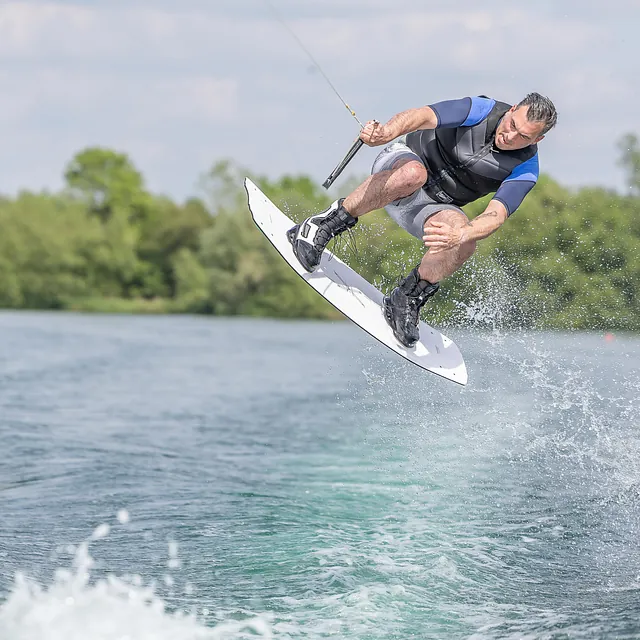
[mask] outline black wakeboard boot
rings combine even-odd
[[[332,238],[352,227],[357,223],[357,218],[352,217],[342,205],[344,198],[333,203],[327,210],[308,218],[301,223],[288,230],[287,236],[292,245],[294,253],[303,267],[309,272],[313,272],[319,265],[322,253]]]
[[[427,300],[439,290],[439,283],[431,283],[420,278],[417,267],[415,267],[406,278],[402,280],[399,284],[389,295],[384,297],[383,303],[386,321],[390,325],[397,340],[407,348],[413,347],[419,339],[419,320],[420,310]]]

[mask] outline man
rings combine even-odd
[[[422,260],[384,300],[385,317],[398,341],[409,349],[419,340],[418,326],[420,309],[439,288],[439,282],[456,271],[475,252],[476,242],[494,233],[520,205],[537,180],[539,173],[537,144],[557,122],[557,112],[552,102],[538,93],[531,93],[514,106],[482,96],[445,101],[398,113],[383,125],[371,120],[362,130],[359,137],[369,146],[387,145],[374,162],[371,176],[348,196],[335,202],[325,211],[307,219],[287,232],[295,254],[307,272],[315,270],[330,239],[354,226],[361,215],[382,208],[405,230],[422,240],[427,250]],[[494,196],[484,211],[470,222],[460,207],[493,192]]]

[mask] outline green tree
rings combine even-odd
[[[184,255],[195,255],[199,252],[202,232],[213,225],[214,219],[199,199],[191,199],[181,206],[164,197],[154,197],[146,216],[138,225],[138,239],[137,252],[140,259],[154,268],[162,280],[163,290],[157,294],[173,297],[180,295],[178,288],[184,289],[184,281],[179,285],[178,276],[175,270],[177,264],[184,264]],[[182,258],[175,260],[176,255],[185,251]]]
[[[0,226],[3,230],[0,239],[0,305],[7,307],[44,308],[63,308],[69,299],[87,295],[90,289],[88,282],[89,262],[83,254],[82,249],[86,242],[99,237],[101,233],[101,226],[98,221],[87,218],[85,209],[81,204],[66,197],[23,192],[13,201],[5,201],[0,204]]]
[[[213,308],[209,288],[209,274],[196,254],[186,247],[182,247],[172,256],[172,268],[174,284],[176,307],[180,311],[192,313],[213,313]]]
[[[203,182],[214,217],[214,224],[202,233],[199,257],[207,272],[211,308],[216,314],[235,315],[240,314],[282,317],[339,317],[334,308],[304,283],[281,258],[253,222],[248,211],[246,195],[241,178],[249,173],[229,163],[217,163]],[[294,219],[303,219],[309,212],[328,206],[329,198],[310,178],[286,176],[275,182],[262,177],[251,176],[273,202],[284,209]]]
[[[70,192],[85,202],[91,211],[96,214],[105,222],[111,217],[116,209],[126,212],[131,222],[144,216],[149,204],[149,194],[145,191],[142,175],[132,164],[127,155],[103,148],[93,147],[84,150],[75,155],[66,168],[65,177]]]
[[[66,170],[68,189],[59,194],[20,193],[16,198],[0,198],[0,307],[65,308],[166,311],[283,317],[337,318],[340,314],[290,269],[251,220],[241,179],[248,173],[228,161],[215,164],[201,183],[205,197],[180,204],[146,192],[142,177],[125,155],[102,149],[87,149],[76,156]],[[477,254],[454,275],[443,281],[441,292],[426,311],[426,318],[436,324],[531,326],[543,328],[640,330],[640,195],[638,182],[640,149],[636,137],[630,136],[621,151],[634,193],[624,196],[599,188],[567,189],[544,175],[516,213],[494,235],[479,243]],[[383,211],[364,216],[352,233],[340,236],[329,248],[385,292],[423,256],[423,244],[399,228]],[[300,175],[272,179],[252,177],[270,199],[296,222],[326,207],[332,198],[308,176]],[[477,215],[485,206],[491,196],[465,207],[470,217]]]
[[[88,148],[76,155],[68,165],[65,175],[70,194],[84,203],[89,213],[103,222],[103,236],[85,246],[86,255],[92,259],[92,288],[98,295],[131,298],[152,298],[174,296],[175,290],[171,255],[183,246],[197,251],[199,233],[211,220],[202,204],[194,200],[181,207],[166,198],[152,196],[146,191],[142,176],[125,154],[102,148]]]

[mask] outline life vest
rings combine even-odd
[[[499,150],[494,144],[495,133],[500,121],[512,105],[497,101],[488,116],[476,125],[465,127],[428,129],[409,133],[406,137],[406,143],[425,163],[428,173],[428,179],[423,188],[432,199],[444,203],[462,206],[497,190],[505,178],[509,176],[515,167],[533,157],[537,152],[537,145],[533,144],[522,149],[510,151]]]

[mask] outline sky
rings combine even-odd
[[[291,33],[278,20],[279,15],[317,61],[334,86],[363,122],[374,118],[384,122],[399,111],[447,99],[483,94],[513,104],[533,90],[552,98],[559,112],[558,126],[540,144],[541,170],[567,186],[597,185],[624,190],[624,172],[618,165],[618,140],[626,133],[640,133],[640,45],[639,40],[640,0],[608,0],[605,4],[578,0],[538,0],[534,3],[514,3],[508,0],[350,0],[116,0],[0,2],[0,193],[13,195],[21,190],[61,189],[65,166],[80,149],[97,145],[126,153],[145,178],[148,189],[181,201],[198,193],[199,179],[219,160],[228,159],[252,172],[276,179],[285,174],[307,174],[321,184],[358,136],[359,127]],[[363,148],[345,174],[367,174],[379,149]]]

